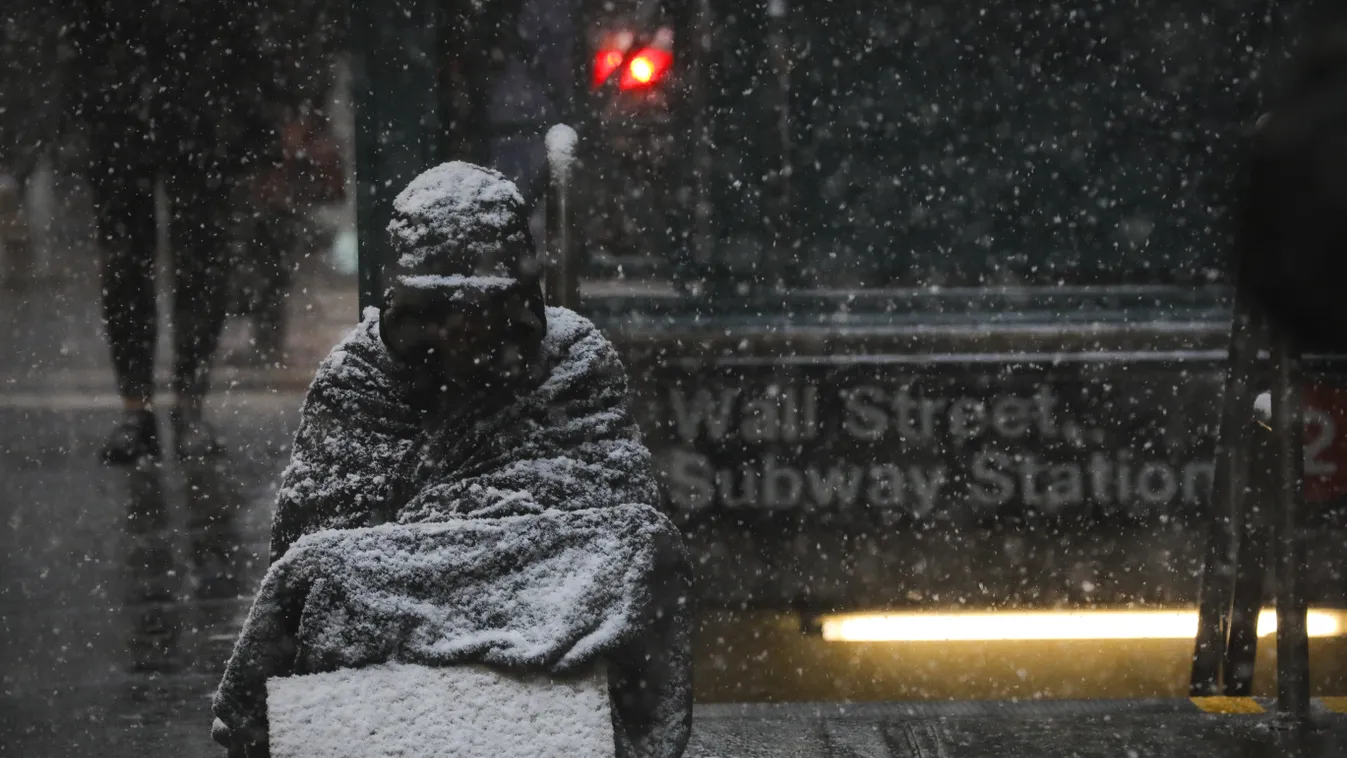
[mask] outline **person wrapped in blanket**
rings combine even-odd
[[[680,534],[660,511],[650,455],[626,406],[627,376],[612,346],[590,322],[569,310],[545,307],[523,202],[514,185],[494,171],[455,161],[426,171],[397,196],[389,229],[396,258],[383,310],[367,309],[361,322],[321,363],[305,401],[290,464],[284,474],[272,529],[271,563],[214,700],[214,737],[237,755],[267,754],[266,680],[390,662],[437,666],[478,662],[521,673],[580,674],[601,663],[608,670],[617,756],[680,756],[691,726],[689,566]]]

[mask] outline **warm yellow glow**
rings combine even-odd
[[[1341,636],[1347,628],[1347,612],[1335,610],[1309,610],[1307,614],[1308,636],[1313,637],[1330,637]],[[1275,610],[1265,608],[1260,614],[1257,626],[1257,635],[1262,636],[1269,636],[1275,633],[1277,628],[1277,622]]]
[[[643,55],[639,55],[630,62],[629,69],[633,79],[642,84],[648,83],[654,78],[654,66],[651,60]]]
[[[1008,612],[844,614],[822,616],[822,637],[830,641],[980,641],[1015,640],[1193,639],[1197,630],[1197,612],[1193,610],[1100,610],[1096,611],[1042,611]],[[1340,636],[1347,627],[1347,612],[1335,610],[1311,610],[1308,614],[1308,630],[1311,637]],[[1257,631],[1259,636],[1271,636],[1276,630],[1276,612],[1268,608],[1260,613]]]

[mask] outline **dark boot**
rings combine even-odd
[[[157,459],[161,453],[157,429],[157,421],[152,411],[126,411],[107,439],[101,452],[102,462],[112,465],[129,465],[146,458]]]

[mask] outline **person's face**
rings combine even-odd
[[[454,298],[451,292],[404,288],[395,291],[384,317],[384,338],[391,352],[402,361],[422,369],[427,378],[449,385],[466,386],[512,383],[528,373],[542,335],[542,324],[529,308],[523,291],[506,291],[475,298]]]

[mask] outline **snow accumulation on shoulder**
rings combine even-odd
[[[274,758],[336,758],[349,755],[476,758],[609,758],[616,753],[606,676],[601,665],[586,677],[563,681],[548,676],[513,676],[479,664],[437,668],[393,663],[297,677],[273,678],[267,682],[271,753]]]
[[[550,128],[545,137],[545,143],[548,163],[554,179],[564,182],[568,182],[575,157],[578,140],[578,136],[574,129],[564,124],[559,124]]]
[[[395,245],[402,251],[398,264],[406,268],[418,267],[436,248],[469,242],[468,237],[484,228],[502,231],[507,229],[523,206],[523,200],[514,184],[497,171],[458,161],[438,165],[416,177],[393,201],[394,217],[387,227]],[[428,248],[422,244],[433,235],[436,239]]]
[[[601,346],[607,344],[591,321],[570,309],[549,306],[545,311],[548,327],[547,342],[562,350],[568,349],[581,337],[591,333],[600,338],[594,341]]]

